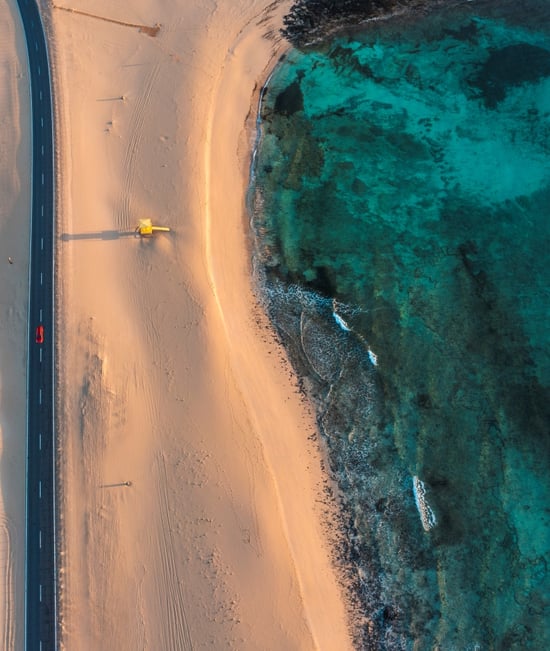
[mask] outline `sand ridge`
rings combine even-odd
[[[283,355],[268,333],[251,288],[244,200],[253,130],[248,121],[262,81],[285,47],[277,32],[288,1],[269,4],[259,0],[196,2],[68,0],[59,3],[69,12],[42,1],[54,75],[58,147],[58,410],[63,544],[61,578],[62,648],[79,649],[344,649],[351,647],[344,602],[324,534],[319,500],[324,484],[320,454],[311,438],[315,421],[296,389]],[[173,229],[148,241],[134,237],[133,228],[143,216]],[[161,25],[154,38],[135,26]]]

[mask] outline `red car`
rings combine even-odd
[[[35,339],[36,343],[40,344],[44,343],[44,326],[41,324],[36,327]]]

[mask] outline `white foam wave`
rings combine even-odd
[[[352,330],[349,326],[345,319],[337,312],[337,302],[334,298],[332,304],[333,306],[332,315],[334,319],[341,329],[347,332],[352,332]],[[378,366],[378,357],[370,347],[362,336],[357,332],[357,336],[367,349],[369,359],[373,366]]]
[[[336,322],[341,328],[343,330],[347,332],[351,332],[351,330],[344,319],[336,312],[334,310],[332,314]]]
[[[423,528],[427,532],[436,526],[437,522],[435,514],[429,505],[426,499],[426,491],[425,484],[417,476],[413,476],[413,492],[416,506],[420,516]]]

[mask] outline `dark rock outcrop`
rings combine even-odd
[[[418,6],[426,5],[426,0],[297,0],[284,20],[283,35],[296,47],[306,47],[320,42],[327,36],[336,31],[361,24],[368,20],[388,15]]]

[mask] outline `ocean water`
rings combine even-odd
[[[550,3],[500,0],[441,7],[368,25],[307,52],[292,51],[271,77],[263,97],[250,192],[251,223],[256,237],[256,264],[266,306],[318,415],[319,428],[342,493],[345,537],[340,553],[353,579],[357,649],[550,650],[550,356],[548,319],[550,311]]]

